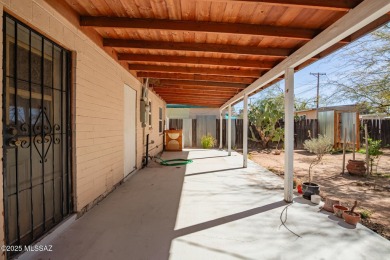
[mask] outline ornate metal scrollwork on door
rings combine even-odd
[[[44,106],[42,110],[42,107],[33,125],[33,142],[36,149],[41,159],[40,162],[41,163],[47,162],[47,158],[46,158],[52,144],[60,144],[61,139],[55,136],[55,131],[60,131],[60,126],[56,123],[53,128],[51,124],[46,111],[48,110]]]

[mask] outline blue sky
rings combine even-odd
[[[309,99],[314,101],[309,103],[309,107],[315,107],[315,102],[317,82],[317,78],[309,73],[326,73],[326,75],[320,75],[320,106],[324,106],[321,101],[321,96],[328,96],[335,92],[335,87],[324,84],[331,79],[335,80],[340,73],[346,72],[352,68],[350,67],[343,67],[343,54],[350,50],[360,42],[372,36],[366,35],[359,40],[335,52],[322,59],[317,61],[295,73],[295,97],[298,99]],[[347,99],[333,99],[331,105],[335,105],[352,104],[353,102]],[[249,102],[253,102],[265,95],[267,90],[265,90],[250,97]],[[237,111],[243,108],[243,101],[233,106]],[[284,79],[278,83],[284,89]],[[270,89],[275,86],[271,86]]]

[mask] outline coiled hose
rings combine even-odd
[[[160,160],[160,164],[166,166],[175,166],[186,165],[193,162],[192,160],[186,159],[176,159],[164,160],[160,158],[155,158],[159,160]]]

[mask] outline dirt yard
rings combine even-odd
[[[349,175],[346,169],[342,175],[342,154],[325,155],[322,163],[314,168],[314,174],[312,174],[312,181],[320,185],[321,195],[323,199],[327,196],[334,198],[338,198],[344,205],[352,206],[354,200],[358,200],[357,212],[373,212],[369,219],[362,219],[362,223],[384,237],[390,240],[390,149],[385,149],[384,154],[380,157],[377,170],[378,174],[370,177],[357,177]],[[262,166],[283,177],[284,171],[284,155],[283,151],[280,155],[274,155],[271,151],[259,150],[252,150],[249,154],[249,158]],[[296,150],[294,153],[294,176],[302,182],[308,181],[308,167],[314,155],[304,150]],[[356,153],[356,159],[365,160],[365,155]],[[351,152],[346,155],[346,162],[353,157]]]

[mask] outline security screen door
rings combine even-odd
[[[27,245],[31,243],[63,219],[70,213],[71,205],[71,187],[69,155],[70,147],[69,78],[70,53],[56,44],[5,13],[3,23],[3,87],[3,174],[6,239],[7,245]]]

